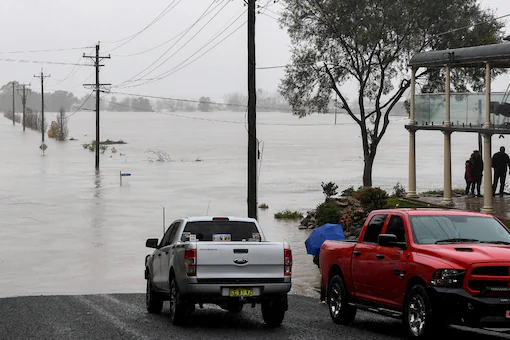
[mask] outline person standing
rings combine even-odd
[[[474,150],[470,158],[470,165],[471,177],[472,181],[471,194],[474,195],[475,186],[476,184],[477,197],[481,197],[481,185],[483,174],[483,169],[484,165],[481,154],[479,150]]]
[[[495,195],[497,187],[499,180],[500,186],[500,191],[499,193],[500,197],[503,197],[505,185],[506,177],[506,173],[510,164],[510,158],[508,154],[506,154],[504,146],[500,146],[500,151],[494,154],[492,158],[492,166],[494,169],[494,171],[493,195]]]
[[[465,164],[465,175],[466,187],[465,194],[466,196],[470,194],[471,188],[475,186],[474,185],[472,178],[471,171],[471,160],[467,160]]]

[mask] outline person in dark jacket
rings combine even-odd
[[[471,174],[471,161],[469,160],[467,160],[465,164],[465,175],[466,187],[465,194],[468,195],[469,195],[470,192],[472,187],[474,187],[474,185]]]
[[[483,169],[484,165],[481,154],[479,150],[474,150],[470,158],[470,163],[471,178],[473,183],[471,189],[471,194],[475,195],[474,194],[475,186],[476,184],[477,197],[481,197],[480,188],[481,190],[481,185],[483,174]]]
[[[508,168],[510,165],[510,158],[508,154],[506,154],[504,146],[501,146],[499,152],[495,153],[492,158],[492,166],[494,169],[494,171],[493,195],[495,195],[497,187],[498,181],[500,182],[500,190],[499,195],[502,197],[504,193],[505,183],[506,179],[506,175]]]

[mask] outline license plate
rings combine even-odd
[[[510,319],[510,311],[506,311],[506,318],[509,319]]]
[[[252,297],[253,295],[252,289],[242,288],[230,288],[230,297]]]

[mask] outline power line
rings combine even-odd
[[[36,50],[14,51],[10,51],[0,52],[0,54],[10,54],[29,53],[33,53],[52,52],[66,51],[79,50],[91,48],[91,46],[83,46],[85,47],[66,48],[54,49]]]
[[[243,13],[235,20],[222,31],[218,34],[211,40],[190,56],[185,60],[176,66],[169,70],[153,78],[147,79],[144,83],[126,86],[120,88],[127,88],[136,87],[152,83],[166,78],[170,76],[188,66],[195,62],[204,56],[213,49],[218,46],[224,41],[234,34],[246,24],[246,21],[225,37],[202,54],[188,63],[186,65],[185,63],[219,37],[239,19],[247,11],[243,11]],[[143,81],[143,79],[138,79],[138,81]],[[184,65],[181,67],[179,66]]]
[[[106,53],[112,52],[112,51],[116,50],[125,45],[134,39],[139,35],[145,31],[160,20],[165,16],[183,0],[179,0],[176,4],[174,3],[178,0],[173,0],[153,21],[148,25],[144,28],[130,37],[127,38],[127,41],[114,48],[107,52]],[[175,6],[171,6],[175,4]]]
[[[225,2],[225,5],[210,19],[206,23],[201,29],[192,36],[189,40],[170,56],[164,61],[151,71],[145,74],[144,76],[147,76],[152,73],[164,64],[173,57],[192,41],[199,33],[205,29],[212,20],[214,20],[229,3],[230,2]]]
[[[168,100],[180,102],[197,103],[204,103],[199,100],[195,100],[175,98],[149,95],[128,93],[124,92],[110,91],[109,94],[125,95],[126,96],[144,98],[155,99]],[[208,104],[212,105],[230,107],[241,107],[245,108],[248,106],[245,104],[236,104],[217,102],[208,102]],[[281,111],[293,112],[292,108],[282,108],[263,106],[257,106],[258,109]],[[281,125],[285,126],[289,124],[266,124],[260,123],[263,125]],[[332,125],[330,124],[313,124],[310,126],[321,125]],[[290,125],[303,126],[303,124],[292,124]],[[154,110],[148,112],[159,112]],[[353,122],[352,125],[356,125],[358,124]],[[346,125],[350,125],[352,124],[343,124]],[[188,117],[186,116],[180,116],[183,117]]]
[[[166,55],[183,37],[201,20],[206,14],[216,1],[217,0],[213,0],[211,3],[198,19],[190,27],[183,35],[158,58],[151,64],[147,67],[129,79],[117,85],[122,85],[132,81],[135,78],[149,69]],[[219,6],[219,5],[215,7],[215,8]]]
[[[66,62],[48,61],[42,61],[24,60],[8,59],[0,58],[0,61],[11,62],[29,63],[44,64],[60,65],[75,66],[75,65],[80,66],[90,66],[92,65],[84,64],[70,63]]]
[[[90,98],[93,95],[94,91],[91,91],[91,93],[89,95],[83,102],[78,109],[77,109],[71,114],[66,117],[69,118],[75,114],[80,111]]]
[[[143,51],[130,54],[112,54],[112,56],[121,57],[129,57],[141,55],[159,48],[173,41],[191,29],[196,24],[192,24],[194,25],[189,26],[173,37],[160,44],[149,49]],[[205,19],[212,11],[210,11],[204,15],[201,20]]]
[[[122,103],[110,101],[101,98],[100,100],[107,103],[137,110],[144,112],[156,113],[168,116],[179,118],[195,120],[211,122],[222,123],[237,124],[246,126],[246,121],[239,121],[223,120],[188,116],[163,112],[158,111],[153,109],[149,110]],[[320,126],[334,126],[334,124],[293,124],[273,123],[275,124],[267,123],[257,123],[258,125],[269,126],[299,126],[303,127]],[[171,100],[186,102],[200,103],[200,101],[196,101],[183,99],[173,99]],[[208,104],[215,105],[224,105],[229,106],[228,104],[222,104],[209,102]],[[357,123],[346,123],[344,124],[336,124],[339,125],[357,125]],[[248,107],[245,105],[236,105],[232,104],[231,106]],[[149,96],[137,96],[142,97],[154,98]],[[109,94],[115,93],[114,91]]]
[[[476,23],[447,31],[440,33],[432,35],[429,39],[436,37],[441,36],[452,33],[462,30],[466,29],[486,23],[488,22],[486,21],[483,21]],[[300,65],[304,66],[309,65],[318,64],[318,62],[311,62],[311,63],[289,64],[285,65],[271,66],[261,67],[257,67],[257,69],[262,70],[276,69],[283,68],[290,66],[300,66]],[[506,14],[506,15],[501,16],[494,19],[495,20],[499,20],[510,16],[510,14]],[[329,66],[333,67],[336,65],[330,65]],[[430,39],[427,43],[426,44],[430,43]]]
[[[130,36],[115,41],[105,42],[104,41],[101,43],[108,44],[114,44],[122,42],[140,34],[144,29],[142,29],[142,30]],[[162,13],[164,13],[167,8],[172,5],[172,3],[156,17],[145,29],[146,29],[156,22],[153,22],[160,17]]]
[[[469,25],[464,26],[459,28],[453,29],[445,32],[432,35],[431,38],[440,36],[456,32],[462,30],[477,26],[486,23],[488,23],[488,21],[480,21],[480,22]],[[495,20],[499,20],[510,16],[510,14],[507,14],[496,18],[493,19]]]
[[[65,78],[60,80],[61,79],[56,79],[58,82],[54,85],[58,85],[75,75],[84,65],[78,67],[79,63],[83,58],[81,55],[77,62],[77,64],[76,64]]]

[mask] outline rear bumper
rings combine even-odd
[[[446,320],[452,324],[462,325],[475,328],[510,328],[510,318],[505,317],[510,309],[510,299],[503,297],[473,297],[463,289],[429,288],[429,292],[432,299],[433,310],[442,320]]]
[[[185,295],[216,298],[230,298],[230,288],[251,288],[253,293],[253,299],[263,298],[267,296],[284,295],[290,291],[291,287],[291,283],[259,284],[255,285],[251,284],[230,284],[226,285],[210,284],[203,284],[191,283],[179,288],[181,293]]]

